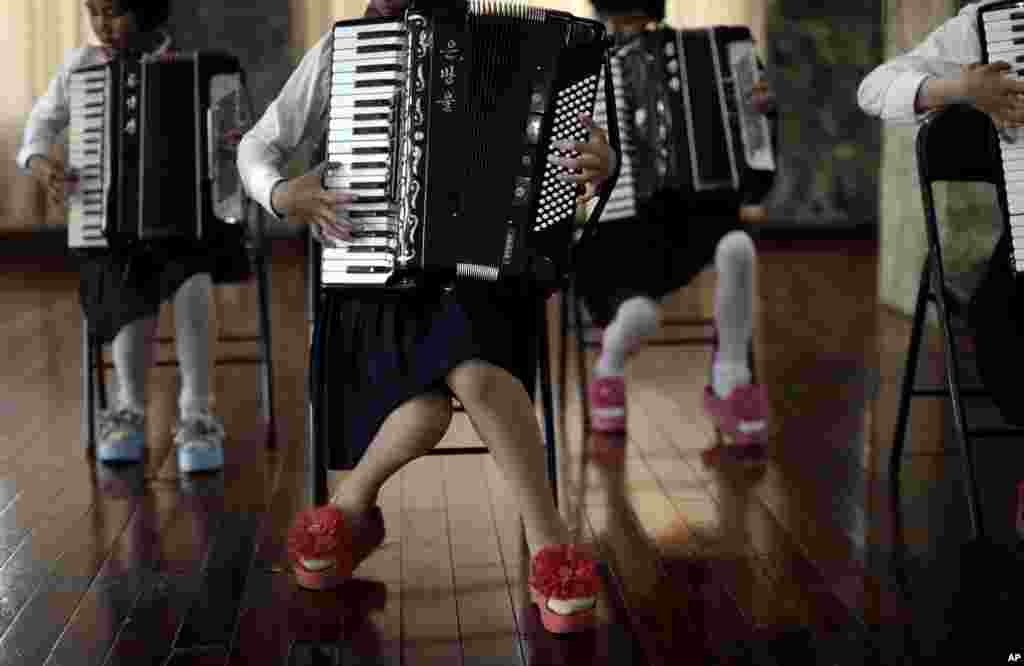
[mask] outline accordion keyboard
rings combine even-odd
[[[326,152],[326,159],[341,166],[327,174],[323,182],[327,190],[352,192],[357,200],[348,205],[348,216],[353,225],[353,239],[348,242],[333,242],[323,248],[321,279],[324,284],[382,285],[394,274],[397,230],[393,204],[394,116],[396,112],[396,97],[405,83],[406,31],[403,22],[353,26],[339,26],[335,29]]]
[[[107,242],[103,232],[106,202],[106,193],[109,180],[109,150],[105,138],[105,125],[110,86],[109,70],[93,70],[84,72],[73,73],[70,78],[70,95],[71,100],[68,157],[68,164],[71,171],[77,174],[79,181],[77,193],[68,200],[68,247],[73,248],[107,248]]]
[[[1012,255],[1016,273],[1024,272],[1024,131],[1017,129],[999,132],[1000,155],[1006,190],[1008,223],[1012,244]],[[1011,78],[1019,80],[1024,78],[1024,69],[1018,65],[1024,58],[1024,8],[1014,7],[1006,9],[996,9],[982,12],[987,62],[1003,61],[1013,64]]]

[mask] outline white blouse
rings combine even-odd
[[[319,140],[326,128],[329,95],[327,89],[330,79],[331,51],[329,39],[332,33],[328,32],[307,52],[278,95],[260,119],[243,137],[238,148],[237,164],[241,179],[248,193],[274,217],[279,217],[271,205],[271,193],[275,185],[284,179],[281,170],[295,149],[306,139],[312,137]]]
[[[996,0],[968,4],[954,17],[948,20],[935,30],[919,45],[907,53],[894,57],[876,68],[862,80],[858,90],[858,104],[868,114],[896,123],[906,124],[919,123],[932,112],[915,113],[916,98],[923,82],[930,77],[947,78],[959,78],[963,65],[981,62],[982,57],[980,36],[977,27],[977,14],[979,8]]]

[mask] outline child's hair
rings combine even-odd
[[[591,0],[591,3],[598,14],[602,16],[617,16],[637,14],[643,14],[659,21],[664,19],[665,13],[665,0]]]
[[[116,7],[123,11],[129,11],[133,13],[140,32],[149,32],[161,27],[169,20],[170,10],[170,0],[115,0]]]

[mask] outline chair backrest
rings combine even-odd
[[[941,181],[968,182],[987,182],[1001,188],[1003,184],[1002,168],[999,160],[998,139],[993,123],[987,114],[965,105],[958,105],[946,108],[925,121],[920,129],[916,143],[917,161],[922,186]]]

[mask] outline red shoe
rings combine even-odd
[[[375,507],[361,518],[353,528],[351,521],[341,510],[332,505],[305,510],[298,515],[289,531],[288,540],[289,555],[298,584],[304,588],[316,590],[330,589],[347,581],[359,564],[383,543],[385,532],[382,514],[379,507]]]
[[[742,445],[763,444],[767,437],[768,400],[763,386],[755,384],[745,384],[734,389],[725,400],[717,396],[710,385],[705,387],[704,398],[704,407],[709,417],[723,435],[728,436],[732,443]]]
[[[532,557],[529,581],[532,602],[538,606],[543,626],[548,632],[560,634],[581,632],[593,628],[596,622],[597,597],[600,585],[595,562],[586,549],[571,545],[547,546]]]
[[[622,464],[625,458],[626,450],[626,438],[624,434],[592,432],[589,439],[590,443],[590,457],[593,462],[603,465],[611,465]]]
[[[590,383],[588,389],[591,429],[598,432],[615,433],[624,433],[626,428],[625,387],[624,377],[612,375],[594,378]]]

